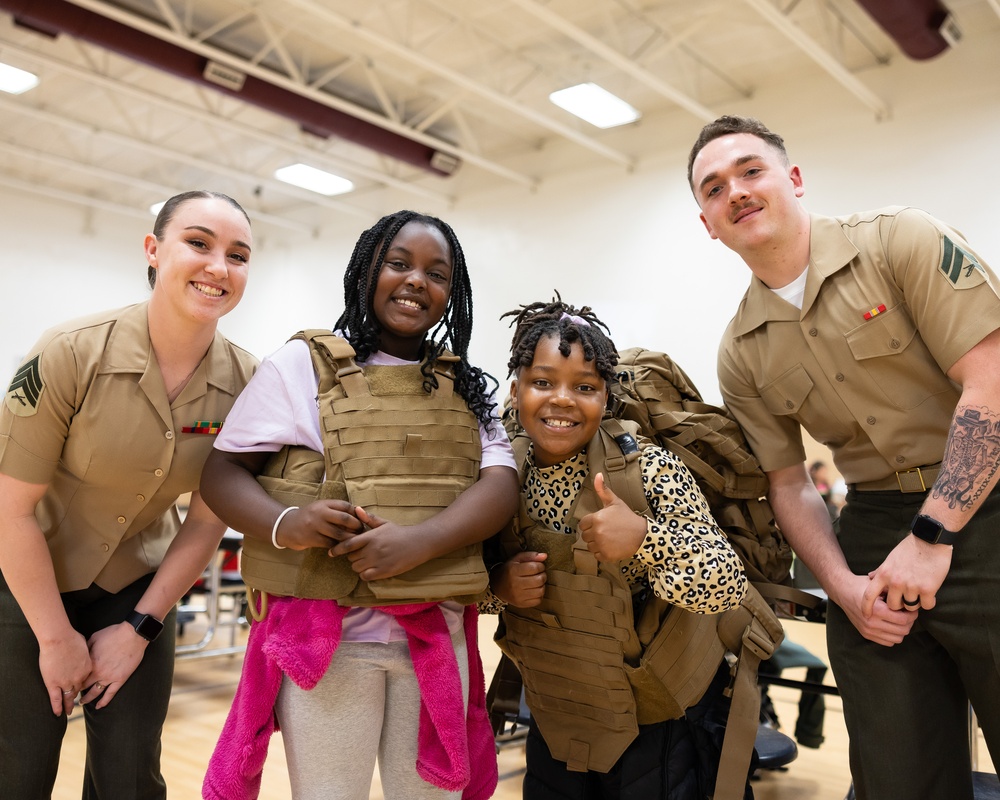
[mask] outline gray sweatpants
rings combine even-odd
[[[385,800],[459,800],[462,792],[447,792],[421,779],[416,770],[420,694],[407,642],[341,642],[326,673],[313,690],[307,691],[296,686],[286,675],[283,680],[276,707],[287,759],[294,800],[368,800],[376,758]],[[467,707],[469,683],[467,653],[464,632],[460,631],[452,638],[462,682],[463,698]]]

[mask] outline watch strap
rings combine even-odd
[[[917,514],[911,523],[911,532],[919,538],[930,543],[952,545],[958,540],[959,532],[947,530],[940,522],[925,514]]]

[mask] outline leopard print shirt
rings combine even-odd
[[[645,495],[654,519],[647,519],[647,534],[635,556],[622,562],[622,571],[631,586],[644,581],[665,601],[699,613],[718,613],[737,605],[746,592],[748,583],[739,558],[723,532],[712,518],[707,502],[690,472],[676,456],[664,449],[650,445],[642,452],[640,459]],[[535,467],[530,449],[522,494],[528,517],[552,530],[576,536],[568,514],[590,473],[585,451],[549,468]],[[499,613],[504,603],[490,592],[480,609],[485,613]]]

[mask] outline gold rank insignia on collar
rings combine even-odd
[[[181,430],[184,433],[204,434],[213,435],[220,433],[224,421],[196,421],[190,426],[183,426]]]
[[[5,401],[7,408],[14,414],[18,416],[31,416],[37,413],[38,405],[44,386],[40,371],[40,355],[36,355],[33,359],[21,366],[14,375],[6,394]]]

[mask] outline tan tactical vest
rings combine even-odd
[[[734,697],[734,710],[760,697],[756,685],[756,666],[761,658],[768,658],[782,638],[781,625],[753,587],[741,606],[718,615],[697,614],[667,604],[648,591],[637,612],[619,563],[600,564],[579,537],[544,529],[528,519],[523,501],[515,529],[504,536],[505,556],[524,549],[546,552],[547,589],[540,605],[527,609],[507,607],[502,618],[506,629],[498,632],[498,644],[517,663],[522,675],[527,704],[552,754],[571,770],[608,772],[639,732],[637,726],[680,717],[704,695],[727,651],[740,655],[739,668],[753,673],[736,676],[740,698]],[[636,511],[650,517],[642,486],[639,458],[638,428],[626,422],[607,419],[587,449],[591,473],[571,513],[575,527],[583,516],[602,507],[593,487],[593,475],[602,471],[613,491]],[[523,477],[526,441],[515,438],[515,451]],[[625,455],[615,439],[625,433],[636,446]],[[753,718],[746,751],[747,765],[756,729],[756,711],[751,711]]]
[[[454,389],[453,355],[445,353],[434,368],[439,387],[426,393],[419,365],[358,367],[353,349],[345,340],[327,331],[310,330],[295,335],[309,343],[319,380],[318,404],[325,453],[321,454],[303,447],[285,447],[270,459],[258,480],[271,496],[288,505],[302,506],[319,499],[346,499],[375,516],[407,525],[421,523],[449,505],[478,479],[481,449],[478,420]],[[469,604],[476,601],[489,583],[479,545],[467,546],[392,578],[366,582],[359,579],[346,557],[331,558],[323,547],[302,551],[275,549],[270,542],[245,538],[241,569],[246,585],[256,591],[314,599],[336,599],[341,605],[370,606],[448,600]]]

